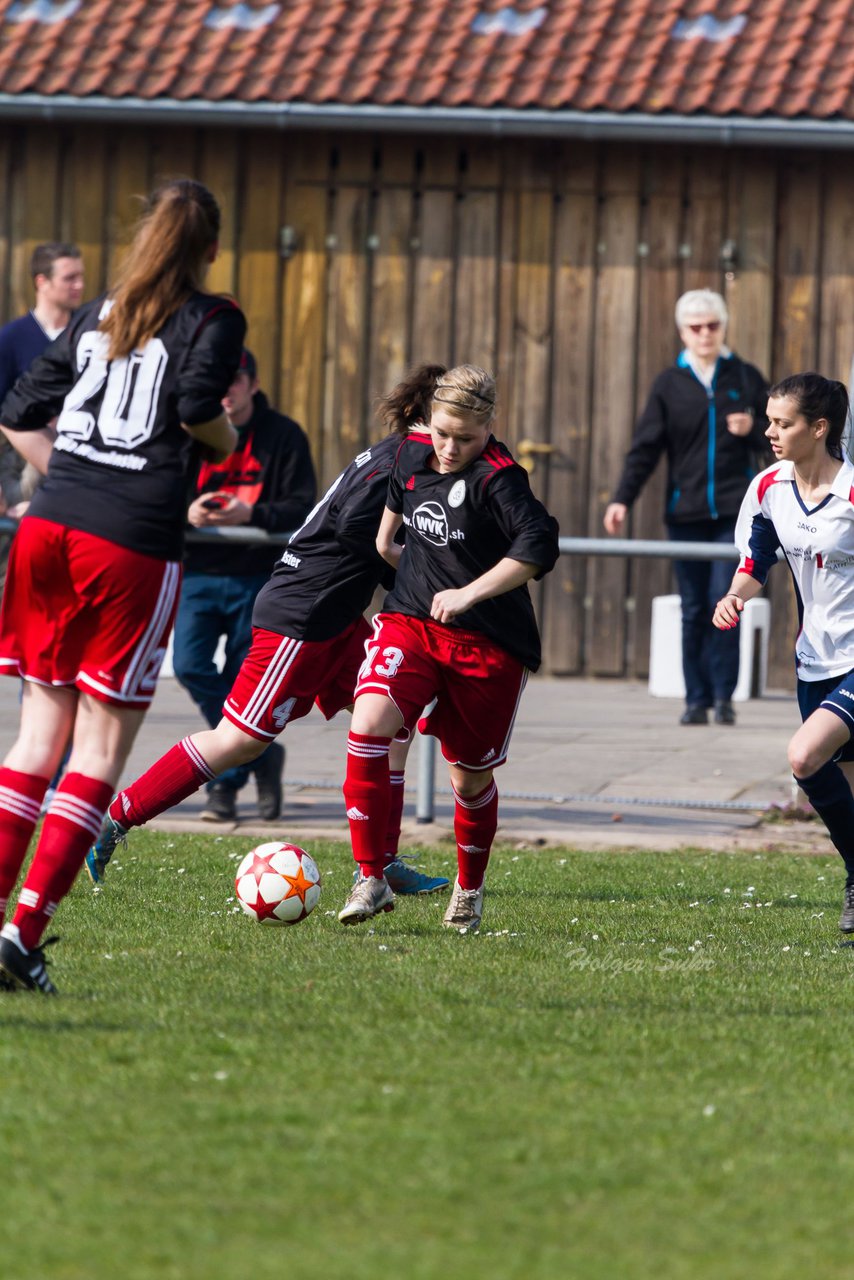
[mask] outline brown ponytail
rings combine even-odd
[[[109,337],[109,359],[116,359],[128,355],[154,335],[195,289],[201,286],[220,228],[220,212],[215,198],[201,183],[187,179],[171,181],[153,193],[111,291],[113,305],[99,327]]]
[[[389,432],[394,431],[404,435],[420,424],[429,425],[431,403],[437,383],[446,372],[445,365],[424,364],[410,371],[403,380],[378,402],[378,415]]]

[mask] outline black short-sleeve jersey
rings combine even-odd
[[[433,597],[438,591],[464,587],[506,558],[539,566],[538,577],[551,570],[559,555],[557,522],[531,492],[527,474],[514,460],[507,447],[491,437],[483,454],[461,471],[442,474],[432,468],[433,446],[425,436],[409,436],[401,446],[390,477],[387,507],[404,518],[405,543],[395,583],[383,606],[384,610],[428,619]],[[449,625],[482,633],[535,671],[541,662],[540,638],[526,584],[474,606]]]
[[[363,452],[340,474],[297,531],[266,584],[257,597],[253,613],[253,625],[287,636],[308,640],[328,640],[341,632],[365,611],[378,584],[391,582],[394,573],[376,551],[376,537],[386,498],[389,473],[400,443],[400,436],[395,434]]]
[[[225,299],[196,292],[171,316],[156,335],[126,358],[107,360],[107,338],[97,328],[110,303],[102,298],[78,310],[67,327],[10,390],[0,409],[0,422],[14,430],[36,430],[57,417],[57,436],[45,481],[33,498],[29,513],[100,537],[158,559],[179,559],[182,551],[189,466],[194,444],[180,423],[194,426],[214,419],[222,412],[221,401],[237,370],[247,323],[237,305]]]

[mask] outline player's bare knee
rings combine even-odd
[[[266,740],[262,741],[242,734],[241,739],[233,749],[232,753],[238,764],[245,764],[250,763],[259,757],[271,744]]]
[[[367,694],[358,697],[355,703],[351,725],[351,732],[364,736],[387,737],[393,738],[403,726],[403,717],[391,699],[383,695]]]
[[[788,753],[789,764],[793,774],[797,778],[807,778],[817,772],[830,757],[829,753],[804,741],[796,734],[789,744]]]
[[[261,740],[244,732],[224,716],[215,729],[209,731],[216,755],[224,755],[228,762],[220,767],[224,768],[250,763],[263,753],[270,744],[268,740]],[[203,755],[207,756],[204,748],[210,744],[200,742],[199,745]],[[201,734],[193,737],[201,738]]]
[[[481,794],[491,783],[494,774],[491,770],[475,772],[457,767],[450,767],[451,782],[456,793],[463,798],[468,798]]]

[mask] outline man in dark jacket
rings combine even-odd
[[[0,327],[0,404],[18,378],[62,331],[82,299],[84,288],[84,268],[79,248],[73,245],[55,241],[36,245],[30,263],[35,299],[32,310]],[[23,515],[41,476],[2,436],[0,440],[0,513],[7,509],[9,515],[17,519]],[[0,595],[4,584],[10,542],[0,536]]]
[[[243,350],[240,368],[222,403],[229,418],[238,431],[238,447],[223,463],[201,465],[187,519],[197,529],[249,526],[279,535],[293,531],[304,521],[316,498],[316,481],[307,438],[297,422],[271,409],[259,386],[253,353]],[[222,541],[187,544],[185,574],[174,633],[173,664],[176,677],[194,699],[211,728],[220,721],[222,705],[251,643],[251,617],[255,597],[268,578],[284,547],[284,540],[264,546]],[[275,742],[253,764],[230,770],[209,786],[203,818],[213,821],[235,821],[237,793],[252,771],[255,775],[260,816],[270,821],[281,811],[284,748]],[[220,673],[214,660],[221,636],[225,637],[224,666]]]
[[[767,452],[766,427],[767,382],[755,367],[741,360],[724,345],[728,315],[723,297],[709,290],[694,290],[681,296],[676,307],[676,322],[684,347],[675,364],[658,375],[637,425],[614,496],[605,513],[604,526],[611,535],[621,532],[629,509],[665,452],[668,469],[665,519],[671,540],[733,543],[736,520],[742,499],[755,472],[754,459]],[[686,560],[674,562],[682,605],[682,657],[687,701],[681,724],[707,724],[709,708],[714,707],[716,724],[735,723],[732,695],[738,682],[739,630],[719,631],[711,623],[715,603],[727,590],[732,574],[731,561]]]

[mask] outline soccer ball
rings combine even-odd
[[[235,884],[237,899],[244,912],[257,922],[268,925],[293,925],[307,917],[317,904],[321,891],[320,873],[313,859],[302,849],[289,843],[269,842],[255,848],[244,857],[237,870]]]

